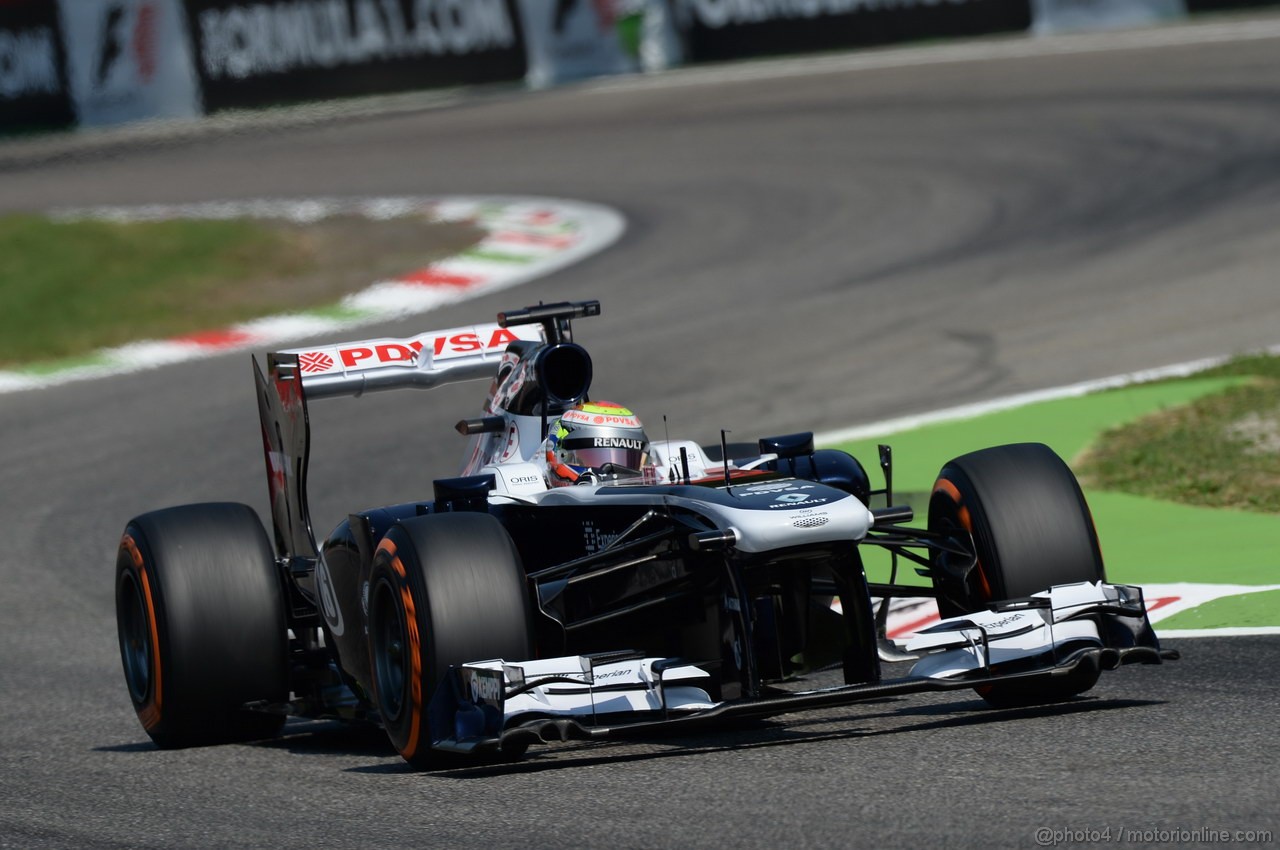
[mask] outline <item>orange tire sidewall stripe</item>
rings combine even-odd
[[[384,552],[393,571],[398,576],[401,602],[405,617],[410,666],[410,722],[409,735],[405,746],[399,751],[407,758],[416,755],[421,735],[423,709],[421,640],[416,615],[416,607],[408,581],[406,568],[397,553],[397,548],[394,542],[385,538],[378,545],[378,551]]]
[[[971,534],[973,533],[972,520],[968,508],[964,504],[960,492],[950,480],[944,479],[938,479],[935,484],[933,493],[944,492],[958,507],[958,516],[963,527]]]
[[[972,536],[974,532],[971,514],[958,489],[949,479],[941,478],[936,481],[933,489],[934,493],[944,492],[957,506],[957,515],[962,525]],[[977,572],[980,585],[980,590],[986,600],[990,600],[993,595],[981,561],[977,560]]]
[[[161,721],[162,695],[162,671],[160,659],[160,647],[156,614],[148,572],[145,568],[143,558],[137,543],[129,534],[122,537],[121,547],[128,552],[142,585],[143,597],[151,640],[152,668],[153,673],[150,698],[137,711],[139,719],[146,730],[151,731]]]

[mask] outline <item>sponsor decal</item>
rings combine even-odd
[[[305,373],[323,372],[333,368],[334,362],[332,358],[321,352],[307,352],[300,355],[299,360],[301,370]]]
[[[771,509],[782,508],[791,508],[804,505],[819,505],[826,504],[827,498],[806,498],[802,501],[788,501],[784,503],[774,503],[767,506]]]
[[[299,353],[300,370],[305,374],[315,375],[337,371],[362,370],[392,365],[411,365],[419,361],[423,352],[428,351],[435,360],[445,360],[471,354],[505,349],[508,344],[520,338],[515,331],[495,325],[466,329],[458,329],[398,342],[369,341],[325,350],[312,350]]]
[[[979,623],[981,626],[989,631],[999,630],[1009,626],[1021,623],[1028,619],[1028,615],[1024,613],[1016,613],[996,620]]]
[[[642,450],[646,443],[642,440],[636,439],[616,438],[609,437],[605,438],[594,438],[592,441],[593,447],[600,448],[617,448],[637,450]]]
[[[589,554],[604,550],[614,543],[621,534],[614,532],[608,532],[601,530],[592,520],[585,520],[583,524],[584,544],[585,551]]]
[[[793,509],[805,506],[813,506],[826,504],[832,500],[829,495],[804,492],[816,489],[818,485],[810,483],[801,483],[794,481],[784,481],[758,484],[742,488],[736,492],[745,497],[773,497],[764,507],[770,509]],[[799,513],[804,514],[811,513],[811,509]]]
[[[480,351],[504,350],[509,343],[516,341],[520,338],[510,329],[494,326],[490,329],[478,329],[474,331],[436,337],[430,340],[430,348],[437,359],[463,355]]]
[[[787,508],[792,509],[804,506],[813,506],[826,504],[832,500],[829,496],[803,492],[815,489],[818,485],[793,481],[782,481],[751,485],[736,491],[740,496],[751,497],[773,496],[772,500],[765,506],[769,509]]]
[[[473,668],[467,670],[468,688],[472,702],[478,704],[483,703],[496,706],[501,705],[503,698],[503,682],[502,675],[499,671],[478,669]]]
[[[629,678],[637,675],[635,668],[631,666],[627,666],[605,672],[592,671],[592,678],[593,684],[597,684],[611,680]]]
[[[772,482],[757,484],[744,488],[743,492],[748,495],[764,495],[782,492],[790,492],[813,489],[815,485],[807,483],[800,483],[793,480],[788,481]]]
[[[200,11],[197,22],[201,47],[200,66],[208,80],[242,79],[306,69],[332,69],[340,66],[427,56],[463,55],[512,48],[517,43],[516,30],[505,0],[414,0],[408,4],[396,0],[294,0],[290,2],[243,3]]]
[[[812,509],[802,509],[795,512],[795,514],[792,518],[792,526],[799,529],[818,528],[826,525],[830,520],[830,515],[825,512],[816,512]]]
[[[641,427],[640,419],[633,415],[620,415],[593,413],[586,410],[571,409],[562,415],[562,421],[586,424],[607,425],[615,425],[625,427]]]
[[[421,342],[415,341],[408,346],[397,344],[385,344],[372,347],[357,346],[337,349],[343,365],[348,368],[366,368],[394,363],[415,361],[423,346]]]

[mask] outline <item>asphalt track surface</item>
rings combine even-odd
[[[596,396],[624,401],[671,434],[711,440],[722,427],[739,439],[808,428],[819,430],[1280,342],[1280,239],[1280,40],[1259,40],[702,84],[569,89],[530,96],[491,96],[457,106],[122,149],[0,170],[0,209],[283,196],[484,193],[550,195],[604,202],[626,213],[631,226],[619,245],[579,266],[516,290],[368,332],[390,335],[470,323],[536,300],[601,298],[605,315],[580,323],[578,337],[596,354]],[[207,499],[266,504],[248,356],[236,354],[130,376],[6,396],[0,402],[0,489],[8,543],[0,560],[0,707],[0,847],[586,847],[1035,846],[1035,829],[1280,829],[1275,714],[1280,637],[1180,641],[1181,663],[1109,673],[1090,696],[1055,708],[991,712],[966,692],[784,717],[776,723],[696,738],[541,750],[518,766],[410,773],[379,736],[299,724],[274,743],[170,752],[154,750],[132,714],[119,668],[112,597],[113,548],[128,517],[152,508]],[[393,394],[315,405],[313,514],[324,529],[353,508],[420,496],[433,477],[454,472],[462,448],[451,423],[478,410],[482,384],[417,395]]]

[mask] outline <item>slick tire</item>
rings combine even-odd
[[[1073,473],[1053,451],[1041,443],[1024,443],[987,448],[958,457],[943,466],[931,494],[927,526],[933,531],[972,537],[978,562],[962,581],[944,567],[947,555],[935,549],[931,572],[941,615],[948,617],[984,609],[993,602],[1025,597],[1059,584],[1106,579],[1098,538],[1085,498]],[[1003,707],[1056,701],[1090,689],[1098,678],[1098,666],[1082,663],[1074,675],[1058,677],[1049,682],[1033,681],[984,686],[979,692],[989,703]]]
[[[245,710],[246,704],[282,704],[288,700],[287,635],[281,579],[268,538],[255,512],[245,504],[209,503],[176,507],[140,515],[127,525],[118,550],[115,585],[118,633],[125,680],[135,711],[147,734],[159,747],[169,749],[267,738],[278,734],[285,715]]]
[[[390,740],[406,761],[421,770],[443,766],[449,761],[431,748],[432,730],[427,708],[449,667],[471,661],[501,658],[513,661],[533,659],[531,602],[522,563],[510,537],[498,520],[488,514],[459,512],[429,515],[403,520],[389,530],[376,550],[370,576],[368,620],[372,678],[375,701]]]

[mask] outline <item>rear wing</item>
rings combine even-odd
[[[546,337],[544,327],[532,324],[514,325],[487,324],[429,332],[406,339],[382,339],[298,348],[267,354],[265,372],[255,356],[253,361],[275,541],[278,556],[287,561],[316,558],[318,554],[306,499],[306,481],[309,451],[308,399],[341,396],[359,396],[366,392],[407,387],[428,388],[461,381],[493,378],[508,344],[518,341],[542,342]]]
[[[380,339],[285,350],[273,355],[278,363],[292,357],[307,397],[313,399],[344,395],[359,396],[366,392],[407,387],[428,388],[454,382],[492,377],[508,343],[519,341],[545,342],[544,329],[538,325],[526,324],[505,327],[495,323],[425,333],[408,339]]]

